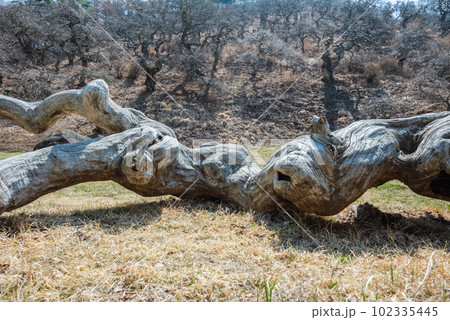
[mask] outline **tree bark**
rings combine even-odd
[[[0,161],[0,212],[9,211],[27,204],[43,195],[81,182],[111,180],[111,165],[121,148],[121,140],[116,138],[109,139],[97,139],[77,143],[60,145],[43,149]]]
[[[330,133],[325,118],[314,118],[310,136],[302,136],[281,147],[279,151],[271,157],[256,178],[260,186],[276,201],[294,205],[297,210],[324,215],[336,214],[361,196],[368,189],[382,184],[390,180],[397,179],[405,183],[416,193],[430,197],[450,201],[450,178],[450,111],[436,114],[429,114],[403,119],[357,121],[346,128]],[[267,204],[262,200],[256,200],[253,208],[261,210]],[[263,192],[260,197],[265,198]]]
[[[38,134],[44,132],[56,122],[61,117],[66,114],[72,113],[81,115],[95,124],[100,127],[115,133],[137,127],[143,127],[147,126],[155,128],[165,135],[175,136],[174,132],[168,127],[156,121],[149,119],[141,112],[137,110],[129,108],[122,108],[110,99],[108,85],[102,80],[94,80],[87,85],[83,90],[68,90],[53,95],[44,100],[37,102],[26,102],[16,99],[0,95],[0,118],[9,119],[20,126],[27,131]]]
[[[47,129],[62,115],[70,112],[80,114],[101,127],[118,133],[107,137],[71,144],[55,146],[0,161],[0,213],[18,208],[45,194],[80,182],[112,180],[144,196],[175,195],[190,198],[212,197],[233,203],[243,208],[261,211],[269,211],[278,206],[321,215],[335,215],[357,199],[368,189],[394,179],[404,182],[416,193],[429,197],[450,201],[450,112],[423,115],[403,119],[358,121],[343,129],[331,133],[325,118],[314,117],[311,126],[311,134],[299,137],[280,148],[261,170],[251,159],[249,152],[242,146],[221,144],[191,149],[180,144],[171,129],[135,110],[121,108],[110,99],[107,86],[102,80],[94,80],[83,90],[69,90],[54,95],[40,102],[28,103],[0,95],[0,116],[12,120],[28,131],[38,133]]]

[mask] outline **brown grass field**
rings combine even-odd
[[[111,182],[81,184],[45,196],[22,208],[0,216],[0,301],[447,301],[450,294],[450,206],[448,202],[429,199],[414,194],[404,185],[395,181],[370,190],[342,213],[333,217],[320,217],[308,214],[296,216],[298,223],[316,239],[318,245],[288,217],[281,212],[266,215],[244,211],[221,202],[181,200],[173,197],[143,198]],[[267,158],[273,150],[267,149],[261,152]],[[0,159],[14,155],[0,152]],[[363,204],[368,202],[379,209]]]

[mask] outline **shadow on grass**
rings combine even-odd
[[[273,248],[281,250],[291,248],[308,252],[323,251],[345,257],[370,252],[374,254],[405,254],[412,255],[419,249],[425,247],[449,251],[450,235],[450,218],[428,212],[418,214],[400,213],[385,213],[366,203],[350,210],[345,214],[341,214],[331,217],[323,217],[310,214],[297,214],[293,212],[288,212],[296,221],[281,211],[269,214],[253,213],[254,222],[275,232],[278,236],[278,240],[272,242]],[[104,232],[110,234],[119,234],[125,230],[132,228],[140,228],[156,223],[166,210],[171,208],[177,198],[168,198],[139,204],[134,204],[103,209],[76,211],[71,214],[59,216],[40,213],[32,215],[22,214],[0,217],[0,232],[13,236],[23,231],[34,229],[42,231],[61,226],[83,227],[91,224],[97,226]],[[216,214],[244,214],[249,213],[236,207],[216,201],[207,200],[203,201],[184,200],[179,202],[176,206],[182,206],[184,211],[194,216],[200,211]]]
[[[283,248],[291,247],[310,252],[320,250],[345,256],[352,255],[360,255],[367,252],[375,254],[404,254],[413,255],[417,250],[425,247],[450,251],[448,244],[450,243],[450,219],[439,214],[434,214],[430,212],[411,214],[405,212],[399,213],[385,213],[369,204],[365,203],[346,212],[332,217],[323,217],[311,214],[300,214],[290,213],[292,217],[295,217],[300,226],[296,223],[283,212],[279,212],[279,216],[273,216],[268,219],[269,225],[279,235],[280,241],[279,246]],[[307,231],[309,236],[303,229]]]
[[[150,202],[113,207],[105,209],[97,209],[91,210],[75,211],[67,215],[51,215],[43,213],[39,213],[30,215],[24,213],[8,216],[0,216],[0,232],[13,236],[25,230],[33,230],[43,231],[60,226],[83,227],[90,224],[94,225],[100,228],[103,232],[111,234],[118,234],[127,229],[134,228],[138,228],[155,223],[162,216],[164,208],[168,208],[177,200],[174,198],[169,198]]]

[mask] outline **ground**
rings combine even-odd
[[[0,301],[280,301],[447,301],[450,294],[450,254],[448,246],[450,239],[450,206],[448,202],[435,200],[416,195],[400,182],[392,181],[369,191],[341,213],[332,217],[320,217],[306,214],[298,216],[291,213],[296,222],[279,211],[264,215],[239,209],[222,202],[181,200],[171,197],[143,198],[111,182],[81,184],[47,195],[24,207],[0,216]],[[261,153],[265,160],[274,149],[263,149]],[[0,159],[14,155],[0,152]]]
[[[231,47],[224,49],[223,61],[218,70],[219,87],[212,89],[207,97],[202,96],[205,84],[199,79],[194,80],[185,88],[189,93],[182,94],[173,90],[180,84],[183,74],[165,67],[157,76],[157,80],[170,96],[160,89],[152,93],[145,90],[143,73],[136,79],[117,79],[112,65],[90,64],[88,81],[100,77],[108,83],[112,99],[122,107],[132,107],[142,111],[150,118],[166,124],[174,130],[180,142],[190,146],[194,139],[223,139],[224,143],[236,142],[246,145],[266,146],[279,139],[292,139],[309,132],[309,125],[314,115],[326,117],[332,130],[342,128],[357,120],[376,118],[395,118],[411,116],[425,113],[447,111],[445,103],[423,97],[412,76],[413,72],[405,68],[394,74],[387,73],[379,77],[375,83],[369,83],[363,74],[343,72],[337,73],[335,83],[322,82],[319,54],[315,51],[310,53],[315,58],[307,58],[302,65],[291,67],[275,65],[271,68],[261,68],[253,77],[250,66],[235,57],[246,53],[243,48]],[[49,95],[63,90],[83,88],[74,79],[81,69],[77,62],[72,68],[64,64],[58,73],[50,66],[25,71],[12,78],[5,79],[0,88],[0,94],[31,101],[43,99]],[[8,121],[0,119],[0,151],[30,151],[39,142],[58,131],[70,129],[85,135],[92,135],[95,126],[78,115],[68,115],[61,119],[47,132],[37,135],[30,134]]]

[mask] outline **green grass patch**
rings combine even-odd
[[[113,198],[125,196],[135,194],[135,193],[127,189],[112,181],[105,181],[103,182],[94,182],[84,183],[76,185],[54,192],[55,195],[61,197],[72,197],[76,198],[91,197],[109,197]]]
[[[265,163],[279,148],[280,147],[271,146],[269,147],[265,147],[248,149],[254,161],[261,167],[263,167]]]
[[[10,157],[16,156],[22,154],[21,152],[0,152],[0,160],[2,160],[6,159]]]
[[[430,198],[419,195],[413,192],[410,188],[399,181],[393,180],[382,185],[368,190],[364,195],[355,202],[355,204],[361,204],[365,202],[368,202],[375,205],[381,210],[385,212],[392,212],[405,211],[409,212],[426,211],[438,211],[442,213],[450,213],[450,206],[449,202]]]

